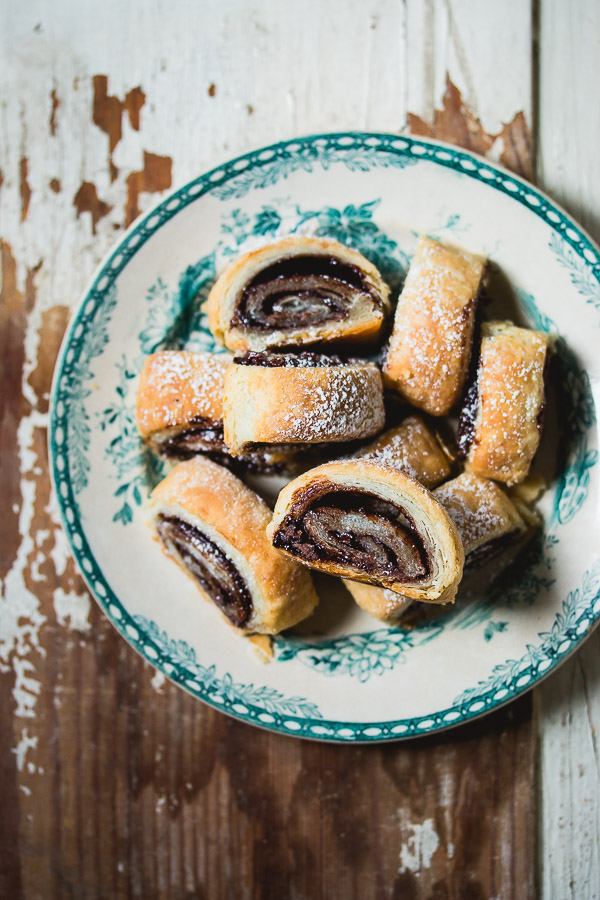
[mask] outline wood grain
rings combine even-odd
[[[595,631],[575,656],[536,690],[535,697],[539,749],[540,781],[543,787],[539,799],[540,895],[545,900],[558,897],[600,899],[600,753],[598,743],[600,731],[600,630]],[[596,241],[600,241],[600,118],[591,111],[597,108],[598,53],[600,45],[600,6],[593,0],[581,0],[567,10],[556,0],[545,0],[540,11],[539,185],[553,194],[578,219]]]
[[[47,665],[36,708],[52,739],[38,744],[35,764],[44,771],[31,796],[20,797],[21,814],[14,817],[4,833],[2,896],[102,898],[120,896],[234,898],[356,898],[487,897],[532,898],[533,814],[530,780],[532,746],[529,701],[525,699],[498,714],[439,738],[386,746],[343,747],[299,741],[253,729],[206,707],[168,683],[155,690],[152,670],[129,649],[95,608],[90,632],[82,641],[55,626],[46,630]]]
[[[534,897],[534,738],[528,697],[483,721],[434,739],[382,747],[340,747],[305,743],[251,729],[212,711],[159,678],[133,653],[92,605],[67,551],[48,481],[45,438],[51,373],[62,331],[93,269],[126,223],[165,190],[230,157],[278,138],[338,129],[403,130],[411,113],[428,130],[450,103],[443,136],[458,141],[460,128],[518,172],[529,172],[539,130],[540,178],[592,228],[597,229],[598,116],[593,116],[598,21],[593,1],[579,0],[567,15],[556,0],[484,4],[477,0],[330,0],[199,3],[131,0],[126,10],[114,0],[82,10],[73,0],[29,2],[0,9],[2,120],[0,131],[0,201],[3,277],[0,317],[2,512],[0,519],[0,716],[0,897],[19,897],[486,898]],[[593,896],[598,844],[598,637],[537,694],[541,757],[540,884],[544,897]],[[540,9],[540,72],[532,63],[532,10]],[[579,79],[573,91],[564,71]]]

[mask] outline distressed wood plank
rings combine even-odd
[[[540,895],[544,898],[600,898],[600,768],[598,744],[600,729],[600,634],[597,630],[572,659],[535,691],[540,763],[539,849]],[[598,115],[598,63],[600,48],[600,7],[592,0],[566,5],[554,0],[541,0],[540,11],[539,182],[580,221],[596,241],[600,241],[600,119]]]
[[[532,747],[529,698],[485,721],[436,739],[379,748],[350,748],[303,743],[250,729],[213,712],[156,676],[115,633],[89,598],[69,556],[49,489],[45,441],[51,372],[61,333],[94,267],[135,211],[147,208],[171,182],[176,185],[223,159],[278,138],[335,129],[401,130],[409,110],[427,123],[442,102],[447,69],[492,140],[492,153],[501,153],[500,124],[529,109],[528,8],[511,1],[512,21],[473,2],[424,4],[426,24],[416,2],[346,0],[203,4],[111,1],[82,12],[73,0],[53,4],[36,0],[26,5],[4,4],[0,32],[3,42],[0,223],[5,244],[2,328],[12,352],[2,358],[14,387],[4,395],[2,449],[10,490],[5,493],[0,691],[8,726],[2,730],[2,852],[0,892],[3,896],[272,897],[532,897]],[[496,47],[493,64],[479,45],[493,31]],[[505,91],[491,76],[511,68]]]
[[[407,0],[407,45],[406,108],[430,121],[445,91],[447,75],[461,93],[465,103],[490,134],[495,134],[521,110],[531,123],[532,102],[531,55],[531,12],[529,4],[520,0],[505,0],[501,3],[483,3],[478,0]]]

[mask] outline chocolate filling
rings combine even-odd
[[[249,620],[253,607],[251,596],[245,582],[234,564],[219,547],[198,529],[178,517],[160,514],[157,519],[157,532],[169,552],[180,559],[183,565],[198,582],[233,625],[242,628]]]
[[[466,392],[458,423],[456,435],[456,442],[458,449],[458,454],[459,458],[466,458],[474,438],[475,432],[475,424],[478,410],[479,390],[478,380],[476,377],[470,384]]]
[[[238,365],[264,367],[286,367],[307,368],[340,366],[346,363],[340,356],[315,353],[305,351],[298,353],[291,354],[250,351],[242,355],[234,357],[234,363]],[[347,362],[363,362],[363,360],[354,359]]]
[[[511,546],[515,544],[517,540],[524,533],[519,529],[515,529],[507,533],[494,538],[480,545],[466,554],[465,561],[465,569],[475,569],[502,553]]]
[[[273,539],[274,546],[283,549],[308,562],[330,562],[340,564],[383,580],[419,582],[430,574],[430,561],[429,556],[411,518],[401,506],[364,491],[341,488],[325,479],[312,485],[302,493],[280,525]]]
[[[347,318],[358,298],[370,300],[374,308],[381,308],[381,301],[372,290],[358,267],[341,261],[333,256],[309,255],[297,255],[280,260],[264,268],[248,283],[242,292],[231,320],[231,327],[242,326],[258,331],[282,331],[317,326],[329,321],[343,320]]]
[[[466,458],[473,442],[475,435],[475,424],[477,416],[479,400],[479,358],[474,368],[463,402],[457,427],[456,440],[459,458]],[[543,428],[546,404],[546,394],[549,372],[549,361],[550,355],[547,351],[542,374],[542,382],[543,386],[541,403],[536,416],[536,423],[540,436]]]
[[[223,425],[202,417],[195,417],[189,421],[189,425],[181,429],[173,429],[172,433],[166,433],[163,437],[155,439],[159,454],[165,458],[183,460],[189,459],[201,453],[207,453],[218,457],[227,455],[223,437]]]

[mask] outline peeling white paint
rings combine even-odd
[[[398,871],[402,872],[407,870],[416,873],[431,866],[432,857],[439,845],[439,838],[434,827],[433,819],[425,819],[422,824],[410,824],[407,831],[412,832],[406,842],[402,844],[399,855],[400,863]]]
[[[89,595],[85,594],[80,595],[74,592],[66,592],[60,587],[55,590],[54,597],[54,608],[57,618],[59,624],[80,632],[88,632],[91,628],[89,617],[91,606]]]
[[[163,673],[157,670],[151,680],[151,685],[157,692],[161,692],[164,685],[166,681],[166,678]]]
[[[40,682],[32,676],[35,668],[29,657],[32,652],[45,655],[39,641],[39,631],[46,618],[41,612],[39,600],[25,585],[23,575],[35,545],[30,533],[34,513],[36,485],[33,481],[23,478],[21,482],[22,501],[19,518],[19,533],[22,537],[13,566],[2,585],[2,596],[0,602],[0,670],[7,671],[12,667],[15,673],[15,683],[13,689],[17,717],[32,718],[37,698],[41,687]],[[30,416],[21,421],[17,432],[21,473],[24,475],[32,470],[37,457],[32,448],[35,427],[44,423],[44,417],[34,411]]]
[[[22,732],[22,736],[19,742],[12,752],[16,755],[16,764],[19,772],[25,771],[26,757],[29,750],[37,748],[38,740],[38,736],[29,736],[28,729],[24,728]],[[33,765],[28,762],[28,766]]]
[[[49,553],[49,556],[52,561],[58,579],[65,573],[68,562],[71,557],[71,553],[67,537],[60,523],[60,516],[54,490],[50,495],[49,501],[46,507],[46,511],[55,525],[54,532],[54,544]]]

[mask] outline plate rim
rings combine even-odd
[[[190,204],[244,170],[260,164],[259,156],[270,153],[265,163],[276,157],[277,151],[286,152],[322,141],[331,143],[334,151],[358,145],[374,151],[378,143],[396,142],[395,150],[413,153],[413,147],[425,148],[412,156],[463,173],[511,197],[537,215],[573,248],[582,247],[595,256],[595,261],[585,259],[600,284],[600,248],[570,214],[543,191],[498,164],[465,149],[434,139],[381,132],[344,131],[313,134],[272,143],[232,158],[179,186],[157,200],[148,211],[134,221],[107,252],[90,277],[64,335],[54,370],[50,398],[48,434],[49,468],[62,526],[75,562],[91,594],[103,613],[132,648],[157,670],[196,698],[236,719],[280,734],[333,743],[376,743],[415,738],[447,730],[496,710],[527,692],[553,672],[583,643],[600,621],[600,609],[589,621],[585,631],[569,639],[569,646],[554,655],[543,673],[535,672],[520,686],[512,681],[504,697],[496,699],[484,690],[468,701],[424,716],[378,722],[346,722],[273,713],[267,716],[275,721],[265,721],[265,708],[251,706],[243,712],[235,709],[233,703],[211,697],[203,686],[191,687],[182,664],[173,664],[148,634],[140,639],[140,627],[113,591],[92,552],[81,524],[78,502],[61,497],[59,486],[66,479],[57,463],[62,452],[57,441],[59,389],[75,330],[84,318],[84,309],[102,278],[112,276],[113,282],[141,246],[167,222]],[[477,171],[488,170],[504,181],[502,188],[493,178],[478,177]],[[427,148],[444,152],[449,159],[427,156]],[[180,200],[187,192],[188,198],[171,210],[166,209],[174,199]],[[132,248],[128,246],[132,236],[140,232],[144,235]],[[535,202],[525,202],[518,189],[519,185]],[[548,211],[558,216],[558,223],[541,214]],[[100,596],[95,586],[102,583],[106,596]],[[75,547],[74,533],[79,533],[81,547]],[[148,223],[158,215],[158,220],[148,232]],[[70,507],[75,520],[69,523],[67,511]],[[569,227],[576,234],[576,242],[566,232]],[[243,162],[247,163],[242,170],[233,168]],[[119,254],[122,258],[117,266],[112,265]],[[92,318],[99,307],[93,304]],[[191,194],[197,184],[202,188]],[[518,188],[507,188],[507,182]]]

